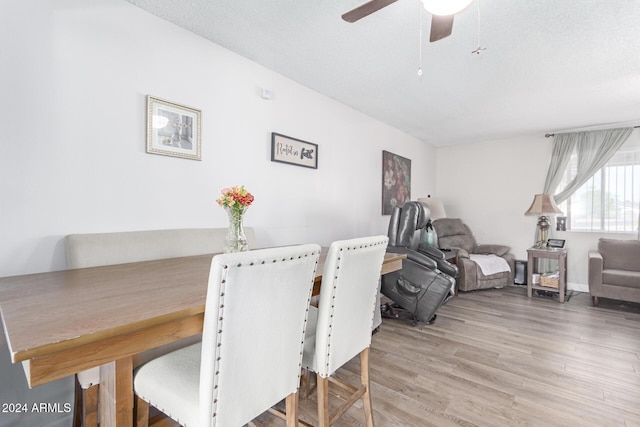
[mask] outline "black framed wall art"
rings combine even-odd
[[[290,164],[314,169],[318,169],[318,145],[316,144],[287,136],[273,132],[271,139],[271,161]]]

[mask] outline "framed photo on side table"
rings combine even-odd
[[[150,153],[196,160],[201,160],[201,111],[190,107],[153,97],[147,95],[147,131],[146,152]]]
[[[550,248],[556,249],[560,249],[564,248],[565,242],[565,240],[559,239],[548,239],[547,241],[548,245],[546,245]]]

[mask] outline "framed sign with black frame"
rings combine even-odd
[[[271,161],[290,164],[314,169],[318,169],[318,145],[313,143],[294,138],[273,132],[271,140]]]
[[[559,239],[549,239],[547,240],[548,246],[549,248],[560,249],[564,248],[565,244],[565,240]]]

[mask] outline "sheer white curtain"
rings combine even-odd
[[[552,194],[558,205],[567,199],[609,161],[628,138],[633,131],[632,127],[569,133],[557,133],[554,137],[552,156],[545,182],[544,194]],[[557,192],[557,188],[561,181],[574,151],[578,157],[578,166],[576,175],[562,191]],[[549,260],[541,260],[540,271],[553,271],[557,270],[556,263]],[[553,233],[553,227],[550,227],[550,237]]]
[[[551,161],[546,178],[543,193],[546,194],[553,194],[560,183],[562,179],[573,152],[578,141],[578,134],[574,133],[565,133],[554,135],[553,149]]]
[[[554,135],[554,144],[552,157],[545,183],[544,194],[554,194],[554,199],[558,205],[567,199],[599,170],[603,167],[625,142],[633,131],[632,127],[559,134]],[[578,164],[576,175],[562,191],[556,192],[565,170],[574,150],[577,152]]]

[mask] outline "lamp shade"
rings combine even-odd
[[[562,211],[558,208],[552,195],[542,194],[536,194],[532,203],[528,210],[525,213],[525,215],[542,215],[552,213],[558,213],[562,214]]]
[[[430,196],[426,198],[418,198],[417,201],[424,203],[429,207],[430,213],[430,219],[434,220],[447,217],[444,206],[440,198],[433,197]]]
[[[459,12],[469,6],[473,0],[421,0],[425,9],[433,15],[437,15],[442,16],[452,15]]]

